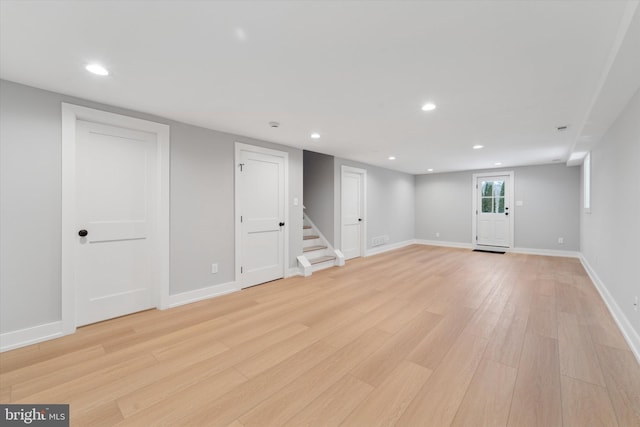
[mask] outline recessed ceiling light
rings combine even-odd
[[[86,70],[94,74],[102,76],[106,76],[110,74],[109,73],[107,69],[102,66],[98,64],[93,63],[86,66]]]
[[[474,145],[472,148],[475,150],[481,149],[485,147],[482,145],[476,144],[478,145]]]
[[[390,160],[394,160],[397,158],[394,156],[389,156],[388,159]]]
[[[434,169],[430,168],[426,170],[429,172],[433,172]]]
[[[496,166],[499,166],[503,164],[501,162],[497,162],[493,164]]]
[[[310,135],[310,137],[313,139],[318,139],[320,138],[320,134],[316,132],[315,132]]]
[[[436,109],[436,105],[432,103],[427,103],[423,105],[421,109],[423,110],[421,111],[431,111]]]

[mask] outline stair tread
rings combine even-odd
[[[303,240],[310,240],[317,239],[320,237],[316,235],[305,235],[304,237],[303,235]]]
[[[328,261],[333,260],[337,257],[333,256],[321,256],[321,257],[310,259],[309,260],[309,261],[312,265]]]
[[[314,245],[316,246],[311,246],[303,248],[303,252],[307,252],[314,251],[318,250],[327,249],[327,246],[319,245]]]
[[[308,225],[303,225],[303,229],[311,229],[312,227]]]

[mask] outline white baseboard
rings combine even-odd
[[[303,273],[302,273],[300,268],[296,267],[292,267],[294,268],[289,268],[286,278],[290,277],[299,276],[303,276]]]
[[[172,295],[169,295],[168,302],[168,308],[172,308],[178,306],[195,302],[202,300],[224,295],[233,292],[239,291],[240,289],[236,282],[230,282],[222,284],[216,285]]]
[[[382,245],[365,251],[365,257],[379,254],[408,246],[416,243],[417,242],[413,239],[409,240],[387,245]]]
[[[505,252],[536,255],[549,256],[580,258],[580,253],[576,251],[553,250],[549,249],[539,249],[515,247],[517,248],[504,248]],[[419,239],[415,240],[416,244],[447,247],[466,249],[474,249],[474,245],[470,243],[441,241],[437,240],[426,240]]]
[[[505,250],[511,253],[526,254],[546,256],[562,257],[579,258],[581,257],[581,252],[573,251],[545,249],[523,248],[518,247],[514,248]]]
[[[455,248],[468,249],[472,249],[472,245],[470,243],[456,242],[451,242],[435,240],[416,239],[415,242],[416,244],[434,246],[438,246]]]
[[[581,253],[579,257],[583,266],[600,294],[617,325],[639,364],[640,362],[640,336],[637,331],[633,328],[631,323],[610,293],[608,289],[590,265],[588,261]]]
[[[2,352],[18,348],[34,344],[44,341],[60,337],[64,335],[62,321],[58,321],[6,333],[0,334],[0,352]]]

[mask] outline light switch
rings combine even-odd
[[[516,201],[516,206],[519,206],[520,207],[524,205],[524,202],[522,201]]]
[[[297,197],[294,197],[293,200],[293,206],[298,206],[299,202]]]

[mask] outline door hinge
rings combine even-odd
[[[476,215],[478,215],[478,210],[476,210]]]
[[[478,185],[476,184],[475,188],[478,189]]]
[[[243,268],[241,265],[241,275],[243,272]]]
[[[241,173],[243,170],[243,168],[245,164],[244,163],[240,163],[239,165]]]
[[[476,236],[476,242],[478,240],[478,236]]]
[[[243,221],[243,216],[241,216],[240,218],[241,220],[241,224]]]

